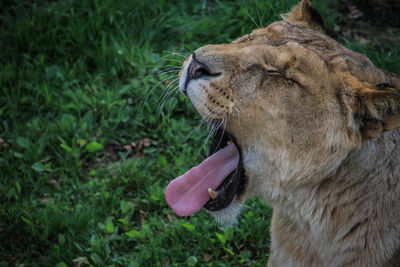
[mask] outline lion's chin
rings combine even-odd
[[[231,225],[235,225],[237,223],[237,219],[243,206],[243,203],[238,200],[234,199],[226,208],[216,211],[208,211],[214,218],[215,220],[221,224],[231,226]]]

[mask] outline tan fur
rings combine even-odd
[[[215,215],[224,220],[233,220],[246,198],[259,196],[274,207],[271,234],[271,246],[269,266],[400,266],[400,80],[397,75],[377,68],[363,55],[350,51],[324,34],[320,23],[314,20],[315,12],[309,1],[303,1],[282,21],[272,23],[267,28],[257,29],[229,44],[204,46],[194,52],[195,58],[208,67],[211,73],[220,73],[220,76],[204,77],[190,81],[186,89],[188,96],[201,115],[208,119],[226,120],[226,128],[236,139],[242,150],[243,164],[249,180],[245,194],[237,199],[225,211],[220,211]],[[180,77],[181,91],[183,86],[192,56],[184,63]]]

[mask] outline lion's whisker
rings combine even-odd
[[[174,95],[172,97],[173,100],[176,100],[176,96],[179,92],[180,91],[175,89],[177,89],[177,87],[172,90],[174,93]],[[171,101],[168,108],[168,114],[170,114],[171,109],[172,105],[172,101]]]
[[[222,108],[221,108],[216,112],[215,111],[214,115],[208,118],[207,118],[214,110],[210,112],[206,115],[208,116],[203,116],[207,119],[204,120],[208,123],[207,131],[209,132],[206,138],[203,142],[198,151],[196,155],[197,158],[199,154],[199,153],[218,129],[221,125],[221,121],[217,120],[214,120],[214,118],[221,112],[225,110]],[[215,108],[218,109],[219,107]]]
[[[188,55],[188,56],[192,54],[192,53],[188,51],[184,48],[183,49]]]
[[[144,103],[143,101],[142,111],[144,110],[145,104],[146,104],[149,97],[153,92],[154,89],[164,82],[168,80],[172,77],[176,75],[173,75],[175,74],[171,75],[164,79],[160,81],[151,88],[145,98]],[[155,101],[157,102],[160,98],[160,97]]]
[[[173,69],[175,70],[170,69],[165,71],[157,72],[150,74],[146,76],[145,77],[145,78],[152,77],[159,77],[163,75],[170,74],[172,73],[174,75],[178,74],[178,73],[180,69],[180,68],[178,69]]]
[[[216,109],[211,111],[203,117],[202,118],[199,123],[198,126],[189,133],[185,140],[187,141],[188,139],[191,135],[205,124],[210,124],[210,119],[209,121],[210,114],[211,114],[216,110],[219,108],[217,107]]]
[[[188,55],[182,54],[184,53],[175,52],[167,51],[163,51],[169,55],[177,56],[182,57],[186,59]]]
[[[228,116],[228,114],[225,114],[221,122],[221,127],[223,123],[223,131],[216,147],[218,148],[221,144],[223,137],[225,133],[226,128],[226,124]]]
[[[180,64],[183,64],[183,60],[174,59],[162,58],[161,57],[160,61],[167,61],[176,62]]]
[[[198,126],[197,126],[188,134],[184,140],[184,142],[186,142],[194,132],[201,128],[203,125],[207,123],[207,121],[203,118],[202,118],[199,123]]]
[[[166,55],[165,55],[159,58],[160,62],[162,60],[177,60],[172,58],[167,58],[169,57],[176,56],[174,55],[166,53],[168,54]],[[183,62],[183,60],[180,61]]]
[[[175,92],[175,96],[178,91],[180,90],[177,90],[178,86],[176,86],[176,84],[179,78],[175,78],[165,89],[161,96],[155,101],[155,103],[159,102],[161,98],[161,105],[160,107],[158,116],[160,116],[166,102],[170,99],[172,94]],[[169,112],[168,113],[169,115]]]
[[[164,95],[161,101],[162,103],[160,109],[162,110],[167,100],[170,99],[172,94],[175,93],[175,95],[179,92],[178,87],[176,84],[178,79],[177,77],[176,79],[169,84],[165,89],[165,93],[163,93]]]

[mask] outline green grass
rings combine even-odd
[[[271,209],[254,198],[248,202],[236,226],[232,228],[219,225],[203,211],[189,218],[177,218],[164,200],[164,189],[170,180],[201,161],[208,152],[203,143],[206,136],[206,126],[194,131],[201,119],[187,99],[168,89],[162,81],[172,82],[184,58],[174,52],[186,54],[207,43],[226,43],[260,25],[267,25],[289,9],[296,1],[292,0],[270,1],[259,0],[245,1],[97,1],[14,1],[0,4],[0,61],[2,66],[0,74],[0,137],[2,141],[0,152],[0,266],[195,266],[209,266],[266,265],[268,258],[268,238]],[[348,42],[348,46],[365,53],[379,66],[398,72],[400,68],[399,48],[388,51]],[[332,5],[319,3],[318,8],[326,17],[328,27],[338,27],[332,18],[338,17]],[[123,147],[134,142],[138,145],[146,137],[151,144],[136,155]]]

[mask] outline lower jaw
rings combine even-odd
[[[231,203],[225,208],[221,210],[215,211],[208,211],[210,215],[212,215],[216,221],[217,220],[220,223],[226,225],[233,225],[237,223],[237,218],[243,206],[241,202],[235,200]]]

